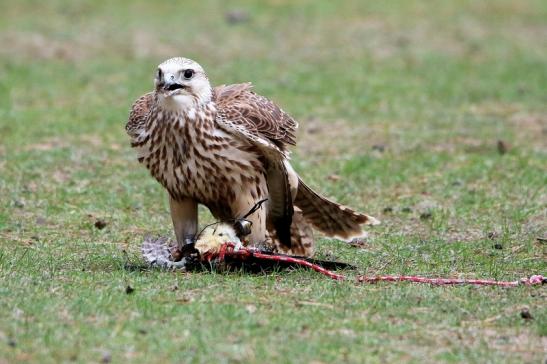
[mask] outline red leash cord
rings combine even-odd
[[[417,283],[425,283],[437,285],[459,285],[463,284],[478,285],[484,285],[508,287],[515,287],[521,285],[539,285],[545,282],[547,279],[541,275],[533,275],[529,278],[525,278],[515,281],[502,281],[478,279],[473,279],[429,278],[413,276],[393,276],[387,275],[385,276],[377,276],[373,277],[361,276],[357,276],[357,282],[362,283],[374,283],[382,281],[395,282],[407,281]],[[253,257],[258,259],[276,261],[286,262],[309,268],[335,280],[347,280],[346,276],[328,270],[316,264],[311,263],[303,259],[284,255],[266,254],[251,248],[240,248],[236,250],[234,244],[230,243],[224,243],[221,247],[218,257],[219,261],[223,261],[227,257],[241,257],[239,258]],[[210,261],[215,257],[210,255],[205,258]]]
[[[515,287],[521,285],[535,285],[542,284],[544,280],[543,276],[539,275],[533,275],[529,278],[525,278],[515,281],[501,281],[480,279],[434,278],[429,278],[413,276],[381,276],[371,277],[361,276],[357,277],[357,282],[368,283],[375,283],[379,281],[399,282],[406,281],[417,283],[427,283],[437,285],[456,285],[461,284],[480,285],[484,285],[508,287]]]

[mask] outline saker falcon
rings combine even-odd
[[[223,221],[241,218],[261,200],[267,199],[263,206],[247,218],[251,223],[251,233],[246,240],[248,245],[309,257],[313,254],[314,244],[310,225],[327,235],[348,241],[363,234],[362,225],[379,223],[376,219],[331,201],[315,192],[305,184],[291,166],[287,147],[296,145],[295,134],[298,123],[270,100],[254,92],[250,83],[227,85],[212,87],[204,70],[198,63],[189,59],[176,57],[159,64],[154,81],[154,91],[141,96],[132,106],[126,128],[140,163],[145,165],[155,179],[168,191],[171,215],[178,247],[194,240],[198,227],[198,204],[205,205],[216,219]]]

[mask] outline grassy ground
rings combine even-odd
[[[320,1],[206,2],[5,1],[0,4],[0,349],[0,363],[21,362],[333,362],[539,362],[547,356],[547,313],[545,288],[430,287],[407,284],[360,285],[333,282],[307,270],[255,276],[240,274],[182,274],[143,269],[138,246],[147,233],[171,234],[165,193],[136,162],[123,129],[131,101],[151,88],[155,66],[168,56],[183,55],[202,62],[214,84],[253,81],[257,90],[282,104],[302,124],[293,162],[306,181],[328,195],[380,218],[384,222],[360,248],[321,238],[317,255],[357,264],[367,274],[385,273],[459,277],[487,277],[510,280],[547,271],[545,237],[547,233],[547,7],[544,1],[343,2]],[[520,318],[526,307],[534,319]],[[107,223],[104,229],[95,228],[98,219]],[[136,290],[126,295],[128,284]],[[203,221],[211,218],[202,210]]]

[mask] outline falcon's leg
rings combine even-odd
[[[266,216],[266,207],[264,206],[247,218],[252,224],[251,230],[251,234],[247,237],[250,246],[262,248],[266,248],[267,243]]]
[[[178,247],[181,248],[186,244],[192,242],[197,232],[198,224],[198,205],[196,201],[188,198],[181,200],[175,200],[171,196],[169,200],[170,204],[170,210]]]

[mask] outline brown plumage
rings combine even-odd
[[[214,99],[219,109],[227,119],[231,120],[235,123],[243,125],[252,134],[266,138],[276,144],[280,149],[285,150],[287,144],[292,145],[296,145],[296,139],[295,134],[299,124],[270,100],[253,92],[251,83],[242,83],[244,84],[224,85],[218,86],[214,88]]]
[[[138,159],[169,192],[171,212],[178,243],[182,245],[197,233],[197,204],[205,204],[217,219],[224,220],[242,217],[258,201],[268,198],[267,205],[248,217],[253,224],[249,244],[269,247],[299,255],[310,255],[314,252],[310,223],[325,234],[347,240],[362,235],[361,225],[378,223],[374,218],[354,211],[320,196],[302,182],[289,164],[287,147],[296,143],[295,136],[298,125],[289,115],[268,99],[253,92],[250,83],[219,86],[212,89],[203,69],[196,62],[182,58],[173,58],[159,65],[155,83],[155,91],[142,96],[133,104],[126,127],[132,145],[137,151]]]

